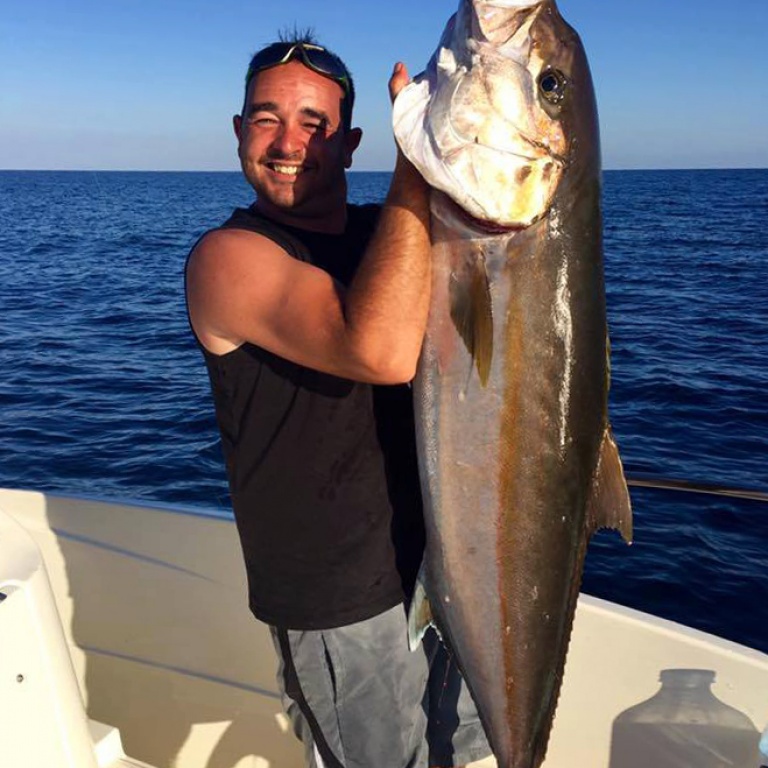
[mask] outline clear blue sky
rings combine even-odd
[[[0,169],[98,169],[229,170],[237,168],[231,116],[241,106],[243,73],[251,53],[287,26],[313,26],[320,40],[341,54],[354,73],[359,94],[355,121],[366,132],[353,169],[390,170],[394,156],[386,84],[393,61],[403,59],[414,74],[423,68],[449,15],[456,9],[456,0],[3,0],[0,12]],[[600,107],[604,165],[611,168],[768,167],[768,0],[741,0],[729,5],[720,0],[559,0],[561,12],[582,36],[590,59]]]

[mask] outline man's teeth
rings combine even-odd
[[[272,169],[276,172],[283,174],[292,175],[298,175],[302,168],[295,166],[288,166],[284,165],[272,164]]]

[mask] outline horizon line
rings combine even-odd
[[[0,168],[0,173],[221,173],[242,175],[242,171],[238,169],[164,169],[142,168]],[[602,172],[635,172],[639,171],[654,172],[683,171],[705,171],[768,170],[766,166],[696,166],[660,167],[628,166],[626,167],[608,167],[602,168]],[[352,169],[346,171],[347,174],[368,173],[393,173],[392,169],[372,169],[358,170]]]

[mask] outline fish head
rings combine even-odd
[[[526,2],[519,0],[462,0],[456,14],[449,20],[439,44],[425,71],[404,88],[395,100],[393,120],[397,144],[433,188],[441,190],[470,217],[492,227],[514,229],[525,228],[546,215],[564,178],[574,165],[587,161],[592,163],[597,142],[597,122],[591,76],[579,35],[562,19],[553,0]]]

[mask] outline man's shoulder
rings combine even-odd
[[[260,241],[268,243],[272,242],[267,236],[257,231],[249,230],[242,228],[224,228],[220,227],[209,230],[201,237],[195,246],[195,250],[207,250],[212,248],[221,249],[237,248],[241,245],[251,245]]]
[[[278,256],[286,251],[282,245],[266,235],[243,229],[232,228],[228,229],[216,228],[205,233],[196,243],[189,255],[188,264],[203,270],[213,269],[217,270],[227,264],[233,264],[242,263],[243,259],[251,260],[256,256]]]
[[[205,233],[197,243],[195,250],[225,250],[247,248],[252,249],[254,246],[284,251],[293,256],[304,258],[304,249],[300,242],[283,226],[252,208],[236,208],[231,216],[221,225]]]

